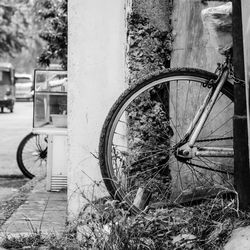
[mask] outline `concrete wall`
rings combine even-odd
[[[172,17],[173,31],[175,38],[173,45],[173,50],[172,54],[171,67],[180,67],[184,66],[195,67],[204,69],[214,71],[217,66],[216,62],[220,62],[224,59],[222,57],[212,45],[207,30],[204,29],[203,24],[201,18],[201,13],[202,9],[209,7],[221,5],[222,2],[215,1],[207,2],[207,5],[202,4],[200,0],[178,0],[174,2],[173,15]]]
[[[126,33],[125,26],[125,0],[118,1],[116,0],[75,0],[68,3],[69,25],[69,45],[68,49],[69,53],[68,70],[69,79],[68,100],[68,136],[69,140],[68,185],[68,203],[69,219],[72,220],[77,216],[83,205],[86,201],[81,196],[82,191],[90,199],[105,193],[105,187],[96,185],[101,181],[100,172],[97,157],[96,159],[101,128],[109,109],[114,101],[125,87],[125,37]]]

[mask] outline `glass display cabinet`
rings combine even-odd
[[[52,129],[63,128],[67,128],[67,82],[68,84],[67,76],[67,72],[60,70],[35,70],[34,79],[35,92],[34,95],[34,105],[33,128],[47,128]]]
[[[68,84],[67,71],[57,70],[43,70],[37,69],[34,73],[34,88],[33,133],[42,134],[47,135],[48,148],[47,153],[46,187],[48,191],[57,191],[67,187],[67,154],[68,150],[67,139],[67,90]]]

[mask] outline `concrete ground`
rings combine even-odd
[[[54,192],[46,192],[45,179],[37,183],[37,184],[31,192],[28,197],[24,204],[19,207],[12,215],[2,226],[0,230],[0,240],[7,236],[17,236],[30,234],[38,232],[44,234],[53,233],[57,234],[61,234],[65,229],[66,220],[67,216],[67,195],[66,191]]]

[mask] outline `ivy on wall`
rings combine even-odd
[[[162,102],[159,102],[158,97],[166,93],[165,89],[157,88],[153,91],[142,94],[134,103],[133,110],[128,113],[128,118],[130,137],[139,139],[135,143],[132,139],[130,143],[132,149],[137,153],[135,162],[140,162],[139,167],[137,163],[131,170],[136,178],[134,181],[136,185],[141,186],[146,179],[151,175],[156,177],[147,186],[147,190],[158,195],[162,195],[156,190],[165,190],[164,195],[169,187],[170,172],[168,167],[163,168],[155,176],[155,170],[159,170],[159,166],[165,165],[168,160],[165,155],[158,154],[158,157],[145,157],[148,153],[149,148],[144,145],[157,145],[157,147],[165,147],[166,140],[162,141],[162,138],[166,138],[167,133],[170,137],[172,131],[168,129],[168,116]],[[150,18],[139,13],[138,9],[133,9],[128,18],[128,50],[127,54],[128,70],[128,77],[129,85],[133,85],[140,79],[154,72],[169,68],[170,64],[173,39],[172,33],[172,29],[163,30],[155,25],[155,19],[150,21]],[[139,159],[145,159],[142,161]]]
[[[171,27],[168,31],[162,31],[158,28],[153,25],[149,18],[144,17],[134,10],[132,8],[132,11],[128,18],[128,32],[127,36],[128,40],[128,49],[127,56],[129,79],[129,84],[133,83],[142,77],[156,71],[158,71],[169,67],[170,63],[172,47],[173,39]]]

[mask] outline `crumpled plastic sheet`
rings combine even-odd
[[[232,4],[233,3],[229,2],[228,3],[214,7],[210,7],[203,10],[202,9],[201,15],[204,27],[209,31],[210,37],[212,43],[215,48],[218,49],[219,53],[224,54],[227,50],[231,48],[233,44],[232,33]]]

